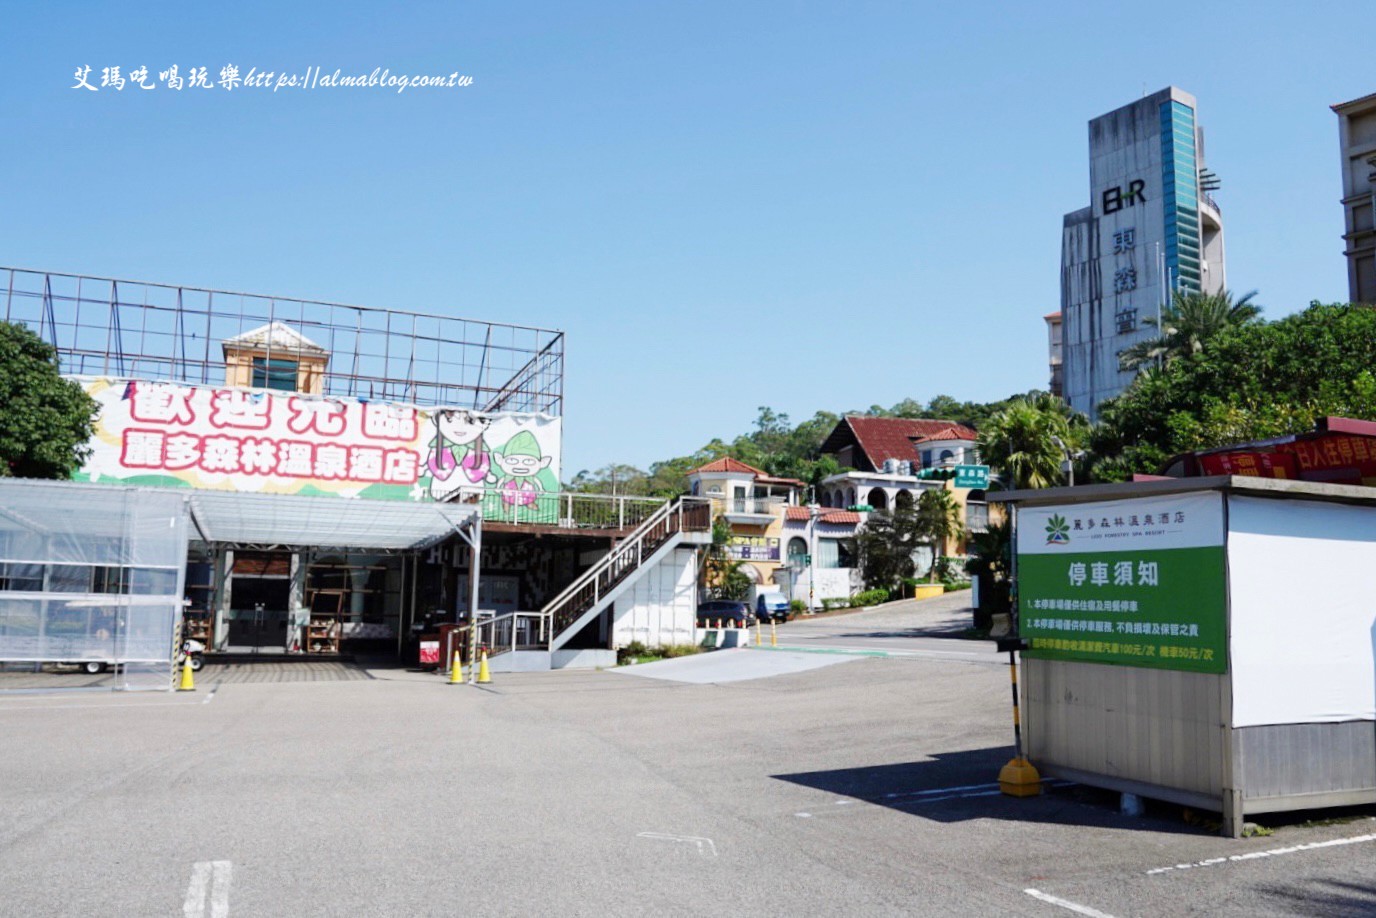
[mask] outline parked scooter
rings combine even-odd
[[[203,654],[206,648],[202,642],[194,640],[186,640],[181,647],[175,665],[180,669],[189,657],[193,672],[199,672],[204,666]]]

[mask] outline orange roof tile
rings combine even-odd
[[[823,523],[840,524],[848,524],[859,523],[861,518],[858,512],[832,508],[821,508],[822,512],[818,520]],[[810,519],[810,510],[806,507],[787,507],[785,511],[785,521],[806,522]]]
[[[706,472],[723,472],[752,474],[757,477],[769,477],[765,472],[747,464],[728,456],[715,460],[689,472],[691,474]]]

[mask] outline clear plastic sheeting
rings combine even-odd
[[[170,675],[182,605],[189,518],[186,495],[173,492],[70,483],[0,479],[0,660],[107,665],[120,671]],[[167,679],[151,679],[166,688]]]
[[[459,529],[471,529],[480,517],[478,506],[452,503],[341,499],[337,497],[198,491],[189,496],[194,524],[203,542],[223,545],[301,547],[390,551],[419,551],[439,543]]]

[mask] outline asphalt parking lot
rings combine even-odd
[[[1370,914],[1376,907],[1376,821],[1360,810],[1321,825],[1294,816],[1265,837],[1228,841],[1172,806],[1152,806],[1141,818],[1120,815],[1114,795],[1058,783],[1040,798],[1018,800],[998,794],[992,782],[1011,752],[1006,672],[995,655],[980,661],[907,650],[887,657],[840,650],[836,664],[757,679],[694,683],[600,671],[499,675],[490,687],[449,686],[437,675],[363,667],[359,679],[216,683],[202,677],[197,693],[81,693],[0,696],[0,913],[20,915],[442,915],[644,915],[986,915]],[[826,628],[905,631],[902,609],[887,609]],[[812,651],[832,653],[854,637],[843,632],[813,641]],[[780,629],[790,645],[803,640],[801,629]]]

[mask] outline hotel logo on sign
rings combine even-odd
[[[1048,520],[1046,531],[1048,535],[1046,545],[1063,545],[1068,544],[1070,540],[1068,524],[1063,516],[1055,514]]]

